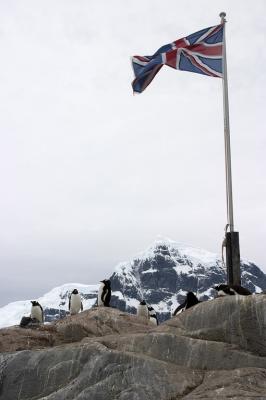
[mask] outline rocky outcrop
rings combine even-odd
[[[106,336],[116,334],[120,335],[127,334],[131,332],[138,333],[145,333],[150,331],[155,326],[133,315],[125,313],[113,308],[95,307],[90,310],[74,315],[68,317],[51,324],[40,325],[34,329],[21,328],[17,326],[8,328],[0,329],[0,353],[34,349],[39,349],[47,347],[52,347],[68,343],[78,342],[85,338]]]
[[[0,330],[1,351],[0,362],[0,400],[7,400],[89,400],[141,400],[156,399],[160,400],[233,399],[266,399],[266,295],[254,295],[241,298],[234,296],[207,301],[199,304],[157,327],[138,317],[110,308],[95,308],[50,325],[32,329],[11,328]],[[15,341],[20,342],[16,349]]]

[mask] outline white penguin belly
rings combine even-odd
[[[104,283],[101,283],[101,284],[98,291],[98,306],[104,306],[104,303],[101,298],[104,286]]]
[[[80,311],[81,307],[81,299],[79,294],[73,294],[71,295],[70,310],[70,314],[76,314]]]
[[[223,291],[224,290],[219,290],[218,293],[218,297],[220,297],[228,295],[228,294]]]
[[[146,305],[139,305],[137,311],[137,315],[141,317],[147,318],[147,319],[149,318],[149,314],[148,309]]]
[[[43,317],[41,308],[38,306],[33,306],[31,309],[31,316],[32,320],[34,318],[38,320],[38,321],[42,323],[43,321]]]
[[[152,324],[157,326],[157,321],[155,317],[151,317],[151,315],[149,320]]]

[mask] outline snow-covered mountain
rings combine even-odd
[[[129,262],[122,263],[117,266],[114,273],[111,278],[113,295],[112,299],[113,305],[123,310],[134,313],[136,312],[136,306],[141,298],[145,299],[147,303],[153,306],[158,314],[161,321],[169,318],[177,306],[183,301],[187,291],[193,291],[202,300],[207,300],[214,297],[216,293],[212,288],[214,285],[226,282],[226,271],[221,259],[222,258],[217,255],[201,249],[185,245],[168,239],[158,240],[144,252]],[[266,275],[253,263],[245,260],[241,260],[241,281],[243,286],[247,288],[253,293],[259,293],[266,290]]]
[[[216,284],[226,282],[226,275],[224,266],[221,259],[217,255],[201,249],[185,245],[168,239],[158,240],[145,251],[130,261],[121,263],[116,268],[111,277],[112,293],[111,306],[116,307],[124,311],[135,313],[140,300],[145,299],[147,303],[154,307],[161,321],[169,318],[174,310],[183,300],[188,290],[192,291],[203,300],[207,300],[215,296],[215,291],[211,288]],[[49,321],[63,317],[67,314],[68,306],[68,298],[73,289],[77,288],[83,297],[84,309],[89,309],[96,303],[98,285],[87,285],[75,283],[70,283],[56,288],[38,299],[45,311],[45,320]],[[242,285],[254,293],[259,293],[266,290],[266,275],[253,262],[241,260],[241,273]],[[30,301],[20,301],[9,304],[0,309],[0,327],[17,324],[23,315],[29,315],[31,306]]]
[[[36,300],[43,306],[45,317],[45,321],[48,322],[57,319],[62,318],[68,314],[68,299],[74,288],[76,288],[82,294],[84,310],[92,307],[96,299],[99,285],[88,285],[76,283],[70,283],[57,287],[56,287],[46,294],[37,299],[30,299],[32,300]],[[18,324],[23,316],[30,316],[31,304],[30,300],[26,300],[24,301],[18,301],[10,303],[0,309],[0,328]]]

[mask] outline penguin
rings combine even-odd
[[[106,279],[101,281],[100,280],[101,284],[98,291],[98,306],[102,306],[109,307],[111,298],[111,284],[110,280],[106,280]]]
[[[40,305],[38,301],[31,301],[32,305],[31,309],[31,313],[30,317],[32,320],[35,319],[39,322],[42,323],[44,322],[44,318],[43,309],[41,305]]]
[[[193,292],[188,292],[186,296],[186,300],[180,305],[177,307],[173,314],[173,316],[177,315],[178,313],[190,308],[195,305],[201,302],[201,300],[200,302],[196,296],[195,296]]]
[[[217,296],[220,297],[230,295],[246,296],[252,294],[249,290],[239,285],[233,285],[221,284],[217,286],[212,287],[217,291]]]
[[[137,311],[137,316],[143,317],[144,318],[148,320],[149,318],[149,311],[146,303],[143,299],[138,306]]]
[[[80,294],[79,294],[77,289],[74,289],[71,294],[69,298],[69,310],[71,315],[73,315],[78,314],[80,310],[83,311],[83,305],[82,303]]]
[[[156,313],[153,307],[149,306],[148,305],[149,318],[150,322],[155,325],[157,326],[158,325],[158,321]]]

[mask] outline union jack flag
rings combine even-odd
[[[132,83],[133,91],[140,93],[144,91],[164,64],[175,69],[193,72],[214,77],[223,77],[222,69],[223,49],[223,39],[224,23],[201,30],[186,37],[175,41],[162,47],[151,56],[132,56],[132,62],[135,78]]]

